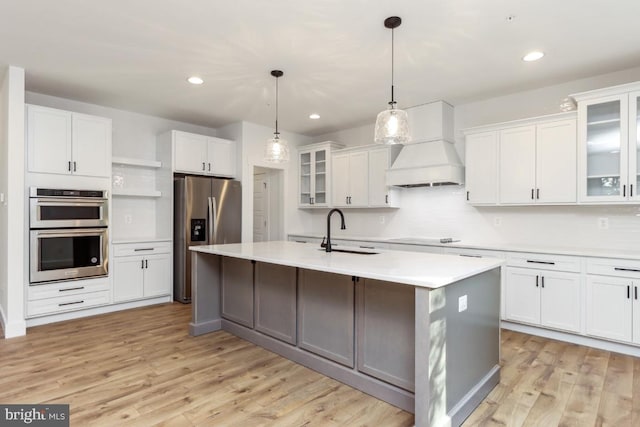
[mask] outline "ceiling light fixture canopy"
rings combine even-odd
[[[267,140],[265,148],[265,160],[269,162],[278,163],[289,162],[289,149],[287,141],[280,138],[278,130],[278,79],[283,76],[283,72],[280,70],[272,70],[270,74],[276,79],[276,103],[275,128],[274,137]]]
[[[394,29],[400,26],[401,22],[401,17],[393,16],[384,20],[384,27],[391,29],[392,42],[391,57],[391,100],[389,103],[389,109],[383,111],[378,114],[375,127],[375,135],[374,139],[375,143],[391,145],[396,144],[402,144],[410,142],[408,119],[407,112],[396,108],[396,102],[394,96]]]

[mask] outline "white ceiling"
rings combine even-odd
[[[286,73],[280,80],[280,128],[312,136],[373,121],[389,100],[391,32],[382,25],[385,18],[396,14],[404,21],[396,31],[396,97],[401,108],[441,99],[457,104],[638,66],[640,62],[640,1],[636,0],[483,0],[227,0],[116,0],[94,1],[66,0],[0,0],[0,64],[25,67],[27,90],[214,127],[241,120],[272,126],[274,115],[274,78],[268,73],[277,67]],[[536,63],[524,63],[520,58],[533,48],[543,50],[547,55]],[[186,82],[188,75],[201,75],[206,84],[194,87]],[[314,122],[307,116],[314,111],[323,116]]]

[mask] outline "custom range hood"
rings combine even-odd
[[[429,104],[408,108],[409,124],[413,138],[412,144],[405,144],[390,168],[387,172],[386,179],[386,185],[408,187],[450,185],[458,185],[464,183],[464,168],[455,149],[453,142],[453,107],[445,102],[438,101]]]

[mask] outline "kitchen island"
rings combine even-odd
[[[315,245],[292,242],[263,242],[192,247],[192,320],[189,333],[197,335],[222,329],[415,414],[415,426],[459,425],[499,381],[499,320],[501,259],[473,258],[399,251],[358,251],[366,253],[325,252]]]

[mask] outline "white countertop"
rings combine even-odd
[[[350,240],[405,245],[409,248],[412,246],[432,246],[457,248],[466,249],[478,249],[511,252],[523,252],[547,254],[624,259],[640,260],[640,250],[630,250],[599,248],[573,247],[568,246],[564,247],[543,246],[507,243],[499,244],[489,244],[465,241],[455,241],[451,243],[440,243],[437,238],[401,238],[336,235],[332,237],[332,241],[341,240]],[[316,238],[320,239],[324,236],[311,233],[290,233],[289,236],[295,236],[305,238]]]
[[[332,252],[328,253],[314,245],[283,241],[200,246],[190,246],[190,250],[198,252],[239,258],[333,273],[360,277],[430,288],[438,288],[501,266],[504,261],[494,258],[465,258],[457,256],[390,250],[375,250],[378,254],[367,255]]]

